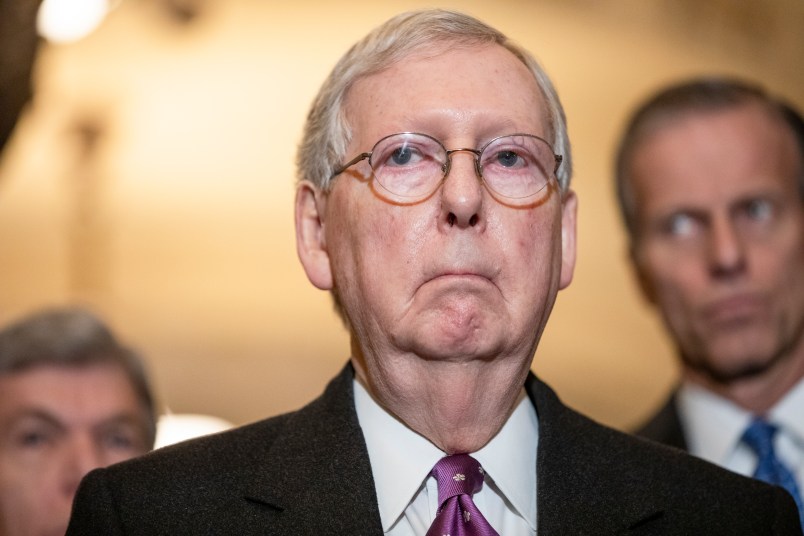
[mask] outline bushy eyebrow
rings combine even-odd
[[[117,426],[132,426],[147,436],[147,435],[143,421],[135,416],[128,413],[120,413],[105,419],[93,426],[93,430],[97,430]]]
[[[66,429],[67,427],[59,418],[48,411],[38,408],[23,408],[22,410],[12,413],[9,421],[12,425],[25,420],[34,420],[43,422],[50,426],[62,429]]]
[[[69,426],[49,411],[39,408],[24,408],[19,411],[12,414],[7,421],[12,427],[22,421],[31,420],[38,421],[52,427],[62,430],[68,430]],[[144,425],[138,417],[125,412],[120,412],[104,419],[93,425],[92,429],[95,431],[112,426],[125,425],[129,425],[133,426],[139,430],[144,430]]]

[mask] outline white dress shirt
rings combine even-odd
[[[740,441],[743,432],[754,418],[750,412],[715,394],[693,384],[683,384],[678,395],[678,409],[690,453],[738,473],[749,476],[754,473],[758,460],[752,449]],[[804,486],[804,380],[802,380],[776,404],[766,416],[766,420],[780,428],[773,440],[776,455],[794,474],[800,489]]]
[[[437,461],[447,455],[431,442],[411,429],[379,405],[359,382],[354,380],[354,397],[358,419],[366,441],[377,494],[380,516],[384,533],[393,536],[424,536],[435,518],[438,507],[437,483],[430,473]],[[484,486],[473,497],[475,504],[486,519],[499,534],[507,536],[534,536],[536,532],[536,458],[538,439],[538,421],[535,409],[523,389],[513,413],[500,431],[486,446],[471,455],[480,462],[485,472]]]

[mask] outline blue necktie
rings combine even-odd
[[[758,456],[758,464],[753,476],[757,479],[782,487],[793,497],[798,508],[803,532],[804,530],[804,506],[802,506],[802,497],[793,474],[776,456],[773,444],[773,438],[778,428],[762,419],[755,419],[745,431],[741,440],[750,447]]]

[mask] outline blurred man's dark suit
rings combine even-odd
[[[688,445],[677,407],[676,396],[675,390],[662,407],[651,417],[634,432],[639,436],[687,451]]]

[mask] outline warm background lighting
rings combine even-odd
[[[316,396],[348,358],[348,340],[327,295],[309,285],[296,257],[293,233],[294,158],[305,115],[315,92],[336,61],[358,37],[399,11],[434,5],[431,0],[344,1],[302,0],[126,0],[102,18],[107,2],[64,0],[72,16],[85,2],[101,25],[80,40],[40,47],[34,70],[35,94],[0,159],[0,324],[44,305],[79,302],[102,314],[128,343],[141,350],[150,364],[161,401],[177,413],[216,415],[237,424],[296,408]],[[466,11],[489,22],[535,53],[555,82],[566,109],[577,169],[573,182],[579,197],[579,259],[574,281],[559,297],[534,361],[534,370],[552,384],[566,402],[609,424],[624,427],[647,415],[663,398],[677,376],[672,349],[651,309],[639,296],[626,263],[624,234],[615,210],[611,173],[613,149],[627,113],[647,94],[670,80],[705,73],[751,76],[804,109],[804,2],[798,0],[717,1],[713,0],[447,0],[439,6]]]
[[[78,40],[90,34],[101,23],[111,7],[111,2],[107,0],[43,0],[37,18],[37,28],[40,35],[52,43],[67,43]]]

